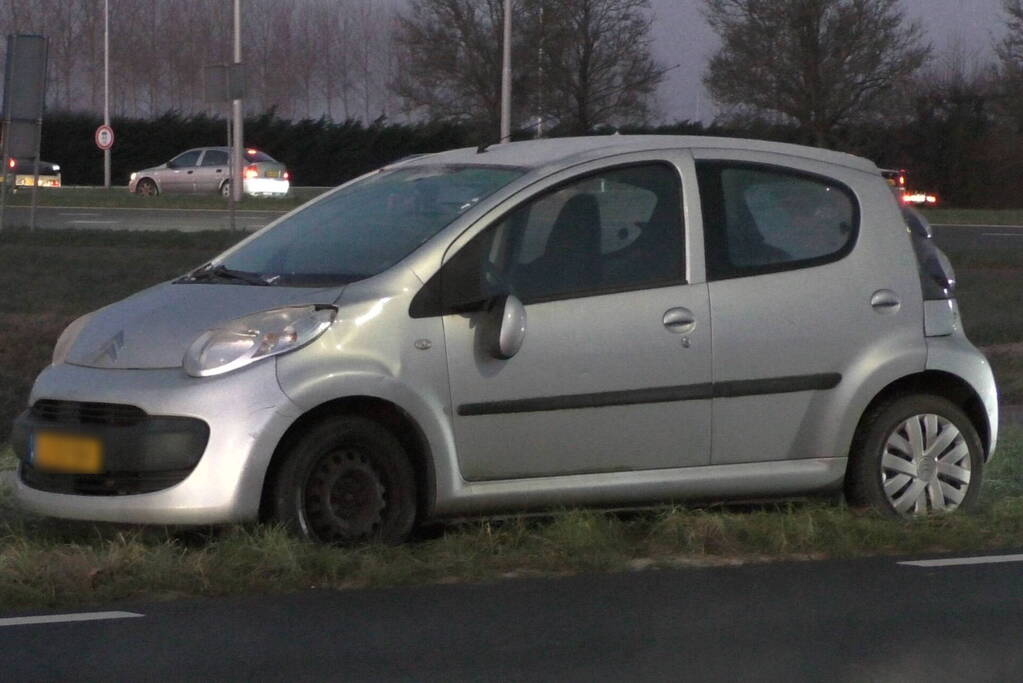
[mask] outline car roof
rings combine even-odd
[[[792,144],[750,139],[703,136],[659,135],[615,135],[605,136],[575,137],[530,140],[490,145],[481,152],[476,147],[464,148],[408,158],[398,162],[404,165],[432,165],[438,163],[503,165],[528,168],[539,168],[552,165],[583,161],[632,152],[674,149],[720,149],[768,152],[831,163],[876,174],[879,170],[872,161],[846,153]]]

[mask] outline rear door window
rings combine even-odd
[[[814,266],[841,258],[851,250],[858,232],[859,212],[854,193],[841,183],[825,177],[776,166],[727,161],[697,161],[697,172],[700,189],[707,257],[708,276],[712,279],[723,279]]]
[[[201,166],[206,167],[224,166],[228,165],[229,156],[227,152],[220,150],[207,150],[202,160]]]

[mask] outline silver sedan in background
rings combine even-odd
[[[226,197],[230,194],[230,147],[204,147],[187,150],[164,164],[132,173],[130,177],[129,191],[147,196],[153,196],[163,193],[219,193]],[[252,148],[248,148],[243,151],[243,193],[253,196],[286,196],[290,188],[290,175],[284,165],[263,152]]]

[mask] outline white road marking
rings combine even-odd
[[[58,215],[65,216],[98,216],[102,214],[96,212],[88,213],[70,213],[62,212]]]
[[[1018,238],[1023,238],[1023,233],[982,233],[981,237],[995,237]]]
[[[973,557],[951,558],[930,560],[910,561],[899,562],[900,565],[923,567],[933,567],[956,566],[986,564],[1017,562],[1023,562],[1023,554],[1015,554],[1013,555],[1005,555]]]
[[[68,224],[83,224],[98,225],[112,225],[120,223],[120,221],[114,220],[113,221],[107,220],[74,220],[72,221],[68,221]]]
[[[143,617],[143,614],[119,611],[80,613],[11,618],[0,619],[0,627],[38,624],[61,623],[106,620]]]

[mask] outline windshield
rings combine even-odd
[[[479,201],[523,174],[523,169],[503,167],[464,166],[419,166],[381,172],[336,192],[296,213],[227,257],[220,264],[232,271],[257,275],[270,285],[323,286],[352,282],[381,272],[406,256]]]

